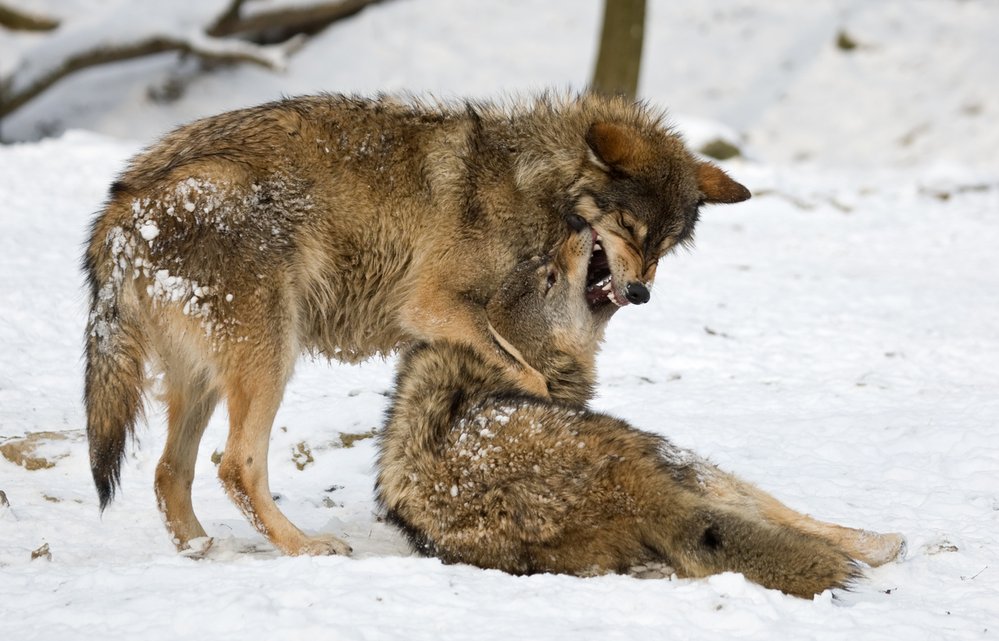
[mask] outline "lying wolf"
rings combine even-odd
[[[294,365],[303,350],[350,362],[390,352],[405,342],[450,339],[513,380],[516,388],[544,398],[547,380],[505,345],[504,336],[488,323],[485,307],[510,269],[524,258],[551,250],[575,227],[596,231],[602,242],[589,267],[587,298],[594,309],[647,302],[658,259],[691,236],[701,204],[744,201],[750,193],[714,165],[697,160],[652,110],[627,100],[586,95],[574,98],[546,97],[509,109],[487,104],[440,106],[324,95],[291,99],[207,118],[176,130],[135,158],[112,186],[106,206],[94,221],[84,261],[90,288],[90,313],[86,337],[85,397],[91,465],[103,511],[116,493],[126,441],[140,412],[148,361],[162,371],[168,423],[167,444],[156,471],[155,490],[168,530],[179,549],[206,535],[191,506],[191,487],[198,444],[215,406],[225,398],[231,427],[218,473],[228,494],[257,529],[286,554],[346,553],[350,548],[336,537],[307,537],[277,509],[268,487],[268,434]]]
[[[594,358],[606,323],[616,307],[590,307],[586,302],[588,262],[595,243],[590,229],[573,234],[552,260],[530,259],[516,267],[486,309],[490,321],[526,362],[546,377],[551,399],[528,395],[509,382],[500,368],[459,342],[445,339],[413,346],[403,358],[380,447],[377,482],[379,501],[423,551],[451,562],[462,562],[514,573],[556,572],[583,575],[621,571],[648,564],[667,564],[683,577],[700,577],[725,571],[741,572],[752,581],[802,597],[848,585],[860,572],[859,560],[875,567],[899,556],[905,540],[898,534],[881,534],[824,523],[794,511],[762,491],[659,436],[639,431],[622,421],[584,409],[594,383]]]

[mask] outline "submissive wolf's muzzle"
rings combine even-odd
[[[643,284],[639,282],[633,282],[628,284],[625,294],[628,301],[634,304],[644,304],[650,300],[650,293],[647,287]]]
[[[576,232],[580,232],[584,230],[587,226],[587,222],[582,217],[577,214],[568,214],[566,217],[566,221],[569,226]]]

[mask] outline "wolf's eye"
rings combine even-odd
[[[550,290],[557,282],[557,274],[553,271],[549,271],[547,277],[546,292]]]
[[[629,223],[627,221],[624,217],[618,217],[618,223],[627,233],[633,237],[635,236],[635,230],[633,226]]]

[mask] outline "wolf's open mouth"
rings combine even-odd
[[[585,293],[587,302],[591,308],[596,308],[606,304],[611,303],[621,306],[628,303],[620,301],[616,293],[607,255],[600,243],[601,239],[595,230],[591,228],[593,235],[593,247],[587,274]]]

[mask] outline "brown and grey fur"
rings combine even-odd
[[[349,363],[392,351],[407,341],[449,338],[506,373],[524,391],[546,396],[545,379],[501,347],[504,339],[486,322],[485,307],[509,269],[523,258],[552,249],[575,226],[590,225],[603,239],[610,284],[590,294],[596,306],[645,301],[658,259],[692,234],[700,204],[748,199],[749,192],[717,168],[692,156],[654,110],[619,98],[545,97],[510,107],[481,104],[440,105],[323,95],[287,100],[215,116],[181,127],[135,158],[111,188],[109,200],[93,224],[85,259],[91,299],[86,344],[85,396],[91,463],[102,510],[114,497],[127,440],[142,409],[141,391],[150,362],[163,373],[168,419],[167,444],[156,471],[155,490],[168,528],[179,549],[206,533],[193,512],[190,492],[198,443],[218,401],[228,403],[230,430],[219,472],[225,490],[252,523],[280,549],[289,554],[347,552],[348,545],[332,537],[307,537],[278,510],[270,494],[266,465],[270,427],[297,357],[305,350]]]
[[[620,420],[585,409],[594,381],[594,357],[610,310],[593,312],[583,301],[583,284],[592,240],[586,229],[567,241],[553,261],[529,260],[517,267],[488,308],[489,317],[526,361],[549,380],[550,399],[527,395],[509,382],[500,369],[460,343],[444,340],[413,346],[404,356],[380,445],[378,495],[391,518],[408,531],[421,550],[446,560],[517,573],[555,572],[581,575],[627,571],[631,567],[665,563],[683,577],[700,577],[725,571],[741,572],[752,581],[802,597],[848,585],[861,571],[857,561],[877,566],[894,558],[903,550],[904,538],[824,523],[794,511],[762,491],[659,436],[638,430]]]

